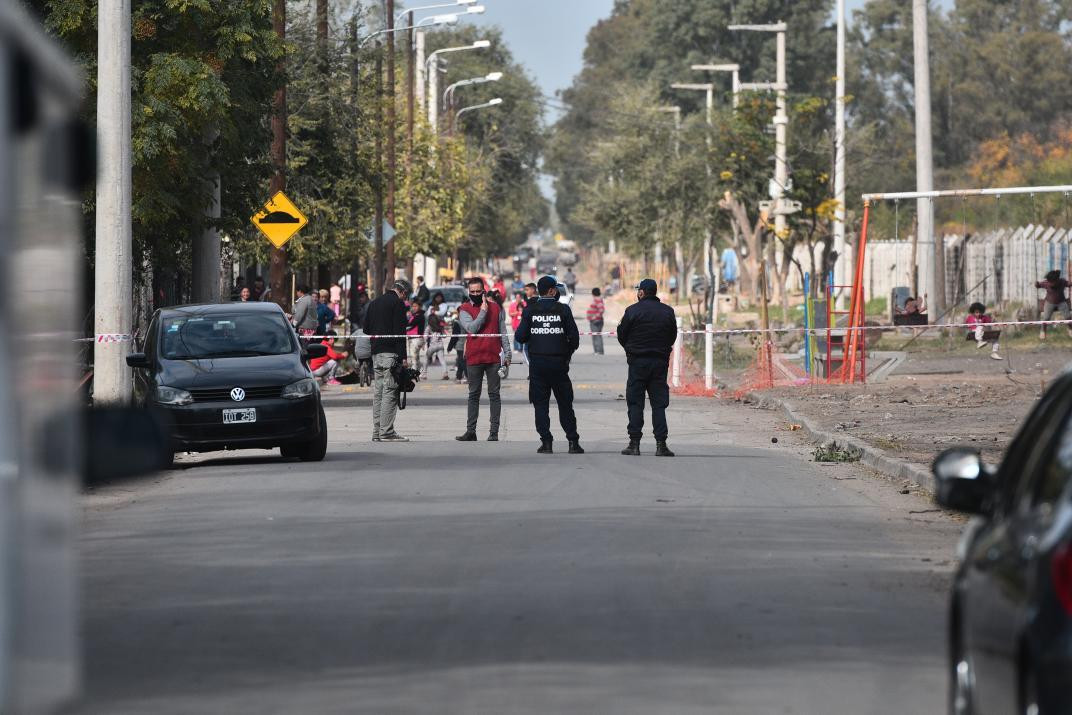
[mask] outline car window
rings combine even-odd
[[[1045,394],[1025,421],[1006,453],[999,475],[999,482],[1003,491],[1003,505],[1006,511],[1031,505],[1040,482],[1050,463],[1054,459],[1056,444],[1065,432],[1072,409],[1072,391],[1069,378],[1063,378]]]
[[[1031,498],[1033,507],[1045,506],[1050,507],[1054,506],[1065,490],[1072,475],[1072,418],[1066,416],[1062,428],[1058,431],[1054,446],[1045,462],[1041,465]]]
[[[155,353],[157,345],[157,337],[158,315],[154,315],[148,327],[145,340],[142,351],[149,357],[153,357]]]
[[[162,318],[160,331],[161,357],[174,360],[285,354],[293,351],[296,346],[294,331],[281,315],[261,313],[236,313],[204,316],[175,316]]]
[[[464,302],[467,298],[467,290],[459,286],[443,286],[441,287],[434,287],[429,289],[430,295],[433,296],[438,292],[443,294],[445,302],[450,303],[457,303]]]

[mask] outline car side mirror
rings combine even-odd
[[[305,347],[305,357],[315,359],[326,357],[327,353],[327,346],[323,344],[311,344]]]
[[[989,512],[992,498],[996,489],[996,475],[994,470],[983,462],[979,451],[970,448],[958,447],[946,450],[937,456],[932,465],[932,469],[936,482],[935,500],[942,507],[965,513],[983,515]]]
[[[130,353],[125,358],[128,366],[134,368],[150,368],[151,364],[146,354],[144,353]]]

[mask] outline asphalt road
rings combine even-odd
[[[818,465],[807,460],[808,446],[771,413],[706,398],[673,398],[670,417],[673,459],[655,459],[650,438],[640,459],[618,454],[625,441],[624,358],[616,349],[599,359],[586,346],[574,363],[584,456],[538,456],[522,368],[515,370],[504,393],[504,442],[460,443],[452,439],[465,428],[464,386],[422,383],[397,425],[410,444],[373,444],[368,393],[334,391],[326,397],[331,437],[327,460],[310,465],[247,453],[198,459],[157,477],[99,488],[86,496],[82,547],[87,698],[78,713],[815,713],[936,713],[944,709],[944,609],[958,525],[923,498],[853,465]]]

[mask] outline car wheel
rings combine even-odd
[[[322,461],[326,455],[327,441],[327,430],[326,417],[322,406],[318,409],[319,428],[318,436],[304,445],[299,458],[303,461]]]
[[[301,445],[282,445],[280,448],[282,458],[298,458],[300,455]]]
[[[1021,706],[1020,711],[1025,715],[1040,715],[1041,711],[1039,705],[1037,676],[1034,673],[1030,663],[1025,663],[1023,667],[1023,672],[1021,676]]]
[[[955,630],[951,636],[954,640],[952,644],[950,662],[951,667],[949,715],[972,715],[975,711],[973,704],[975,679],[974,669],[970,659],[964,651],[960,632]]]

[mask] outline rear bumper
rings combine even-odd
[[[282,399],[250,400],[238,403],[232,401],[200,402],[184,406],[163,408],[171,421],[172,444],[175,451],[212,451],[228,449],[273,448],[287,443],[308,441],[319,435],[319,396],[312,396],[296,400]],[[222,410],[236,408],[256,408],[258,420],[253,423],[223,424]]]

